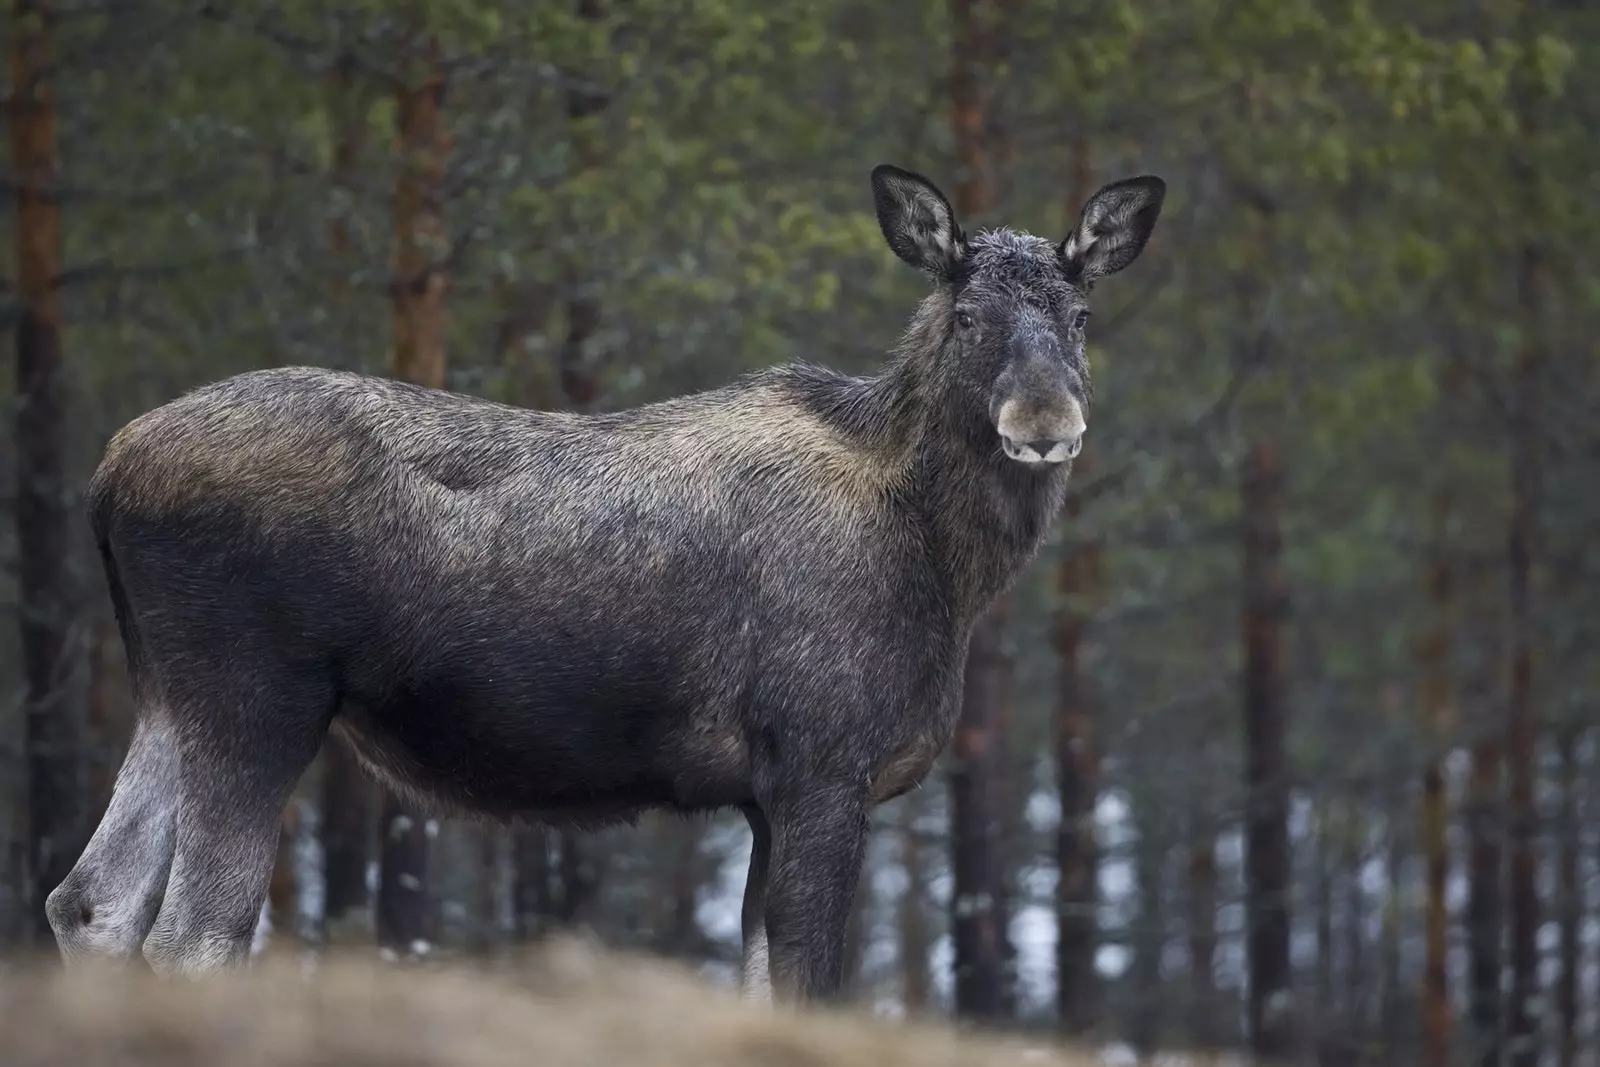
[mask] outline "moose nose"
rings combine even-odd
[[[1081,449],[1083,435],[1080,433],[1069,437],[1057,438],[1043,438],[1022,442],[1024,446],[1031,449],[1040,457],[1059,455],[1064,452],[1067,457],[1075,457]]]
[[[1002,434],[1002,440],[1006,453],[1013,459],[1028,463],[1056,464],[1074,457],[1081,451],[1082,432],[1070,437],[1026,439],[1015,438]]]

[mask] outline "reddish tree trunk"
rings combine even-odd
[[[1242,484],[1245,668],[1244,693],[1246,801],[1245,805],[1247,946],[1250,984],[1247,1014],[1252,1051],[1266,1059],[1288,1058],[1294,1049],[1288,901],[1290,870],[1288,823],[1289,790],[1286,745],[1287,712],[1282,657],[1282,630],[1287,610],[1287,594],[1282,562],[1280,461],[1275,443],[1261,438],[1252,445],[1246,458]]]
[[[16,508],[18,611],[24,691],[24,746],[28,775],[28,864],[32,885],[30,913],[39,944],[53,944],[43,902],[69,871],[88,840],[82,709],[72,705],[66,685],[71,667],[69,636],[75,606],[68,564],[70,520],[65,478],[66,424],[61,337],[64,314],[58,284],[62,262],[62,229],[58,186],[60,167],[54,87],[53,10],[44,0],[16,0],[13,7],[9,112],[12,160],[16,173],[16,272],[20,303],[16,334]]]
[[[1058,590],[1062,599],[1057,611],[1056,634],[1060,679],[1056,726],[1056,760],[1060,811],[1057,835],[1058,886],[1057,923],[1058,1019],[1063,1033],[1080,1035],[1094,1027],[1100,1000],[1094,959],[1097,948],[1098,844],[1094,820],[1100,769],[1092,701],[1082,659],[1082,645],[1098,583],[1100,545],[1094,539],[1069,548],[1058,569]],[[1067,504],[1072,518],[1080,507],[1074,498]],[[1089,463],[1080,459],[1077,472],[1081,475]]]
[[[952,816],[951,820],[953,889],[951,930],[954,944],[954,976],[956,1011],[960,1016],[981,1020],[999,1019],[1003,1004],[1005,918],[1001,911],[1002,854],[999,815],[990,782],[997,760],[996,749],[1003,741],[995,727],[1007,664],[1000,646],[1001,620],[992,615],[990,625],[977,627],[971,637],[963,691],[963,709],[954,740],[951,776]]]
[[[1098,973],[1096,969],[1099,847],[1094,822],[1100,770],[1092,697],[1083,655],[1083,639],[1098,604],[1102,543],[1090,532],[1066,548],[1056,574],[1059,600],[1056,611],[1055,640],[1060,680],[1055,725],[1055,758],[1059,806],[1057,841],[1057,1002],[1059,1029],[1067,1035],[1083,1035],[1095,1025],[1099,1003]],[[1088,146],[1081,136],[1074,143],[1074,168],[1069,195],[1072,212],[1089,197],[1092,174]],[[1083,497],[1073,492],[1066,502],[1066,527],[1075,534],[1082,526]],[[1088,480],[1093,456],[1085,454],[1076,461],[1075,480]]]
[[[965,671],[962,711],[954,739],[951,770],[952,928],[956,1014],[976,1021],[1002,1018],[1007,1005],[1007,934],[1005,860],[1001,781],[1006,769],[1005,704],[1010,665],[1002,642],[1008,607],[1003,597],[973,629]],[[997,6],[978,0],[952,0],[951,124],[958,162],[953,208],[970,225],[995,210],[997,164],[991,139],[993,119],[992,64]]]

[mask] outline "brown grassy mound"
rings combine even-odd
[[[1028,1064],[1043,1067],[1086,1067],[1092,1061],[919,1026],[837,1012],[797,1014],[739,1002],[735,996],[652,961],[605,956],[584,946],[564,942],[493,975],[456,970],[402,970],[355,958],[330,960],[309,978],[287,959],[264,960],[250,971],[198,984],[162,984],[140,969],[114,974],[23,973],[0,981],[0,1062],[10,1067],[368,1067],[533,1067],[981,1067]]]

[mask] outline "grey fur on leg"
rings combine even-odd
[[[743,899],[741,916],[742,938],[741,995],[747,1001],[770,1002],[773,996],[766,925],[764,915],[771,840],[770,829],[763,813],[752,804],[743,809],[752,833],[751,857]]]
[[[258,795],[237,798],[237,810],[223,813],[220,790],[201,803],[186,789],[180,802],[177,847],[162,909],[143,945],[143,955],[158,975],[179,978],[197,978],[246,963],[275,858],[282,806]]]
[[[140,717],[106,811],[87,846],[68,876],[49,895],[45,908],[65,966],[74,967],[99,959],[118,966],[135,958],[156,919],[164,897],[175,845],[175,812],[180,756],[172,725],[158,712]]]
[[[867,797],[859,790],[839,787],[824,790],[813,786],[769,811],[772,833],[770,873],[766,888],[765,921],[774,999],[785,1004],[839,999],[843,983],[843,948],[868,836]]]
[[[320,722],[333,697],[319,685],[302,684],[269,670],[238,671],[234,682],[193,680],[195,693],[216,693],[211,702],[187,702],[178,795],[176,847],[164,902],[154,925],[143,944],[144,957],[159,975],[176,978],[197,978],[246,963],[276,857],[282,812],[295,784],[315,756],[325,731]],[[226,693],[243,689],[250,696],[228,699]]]

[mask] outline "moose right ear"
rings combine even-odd
[[[888,164],[882,164],[874,168],[871,176],[877,220],[889,246],[900,259],[942,280],[948,279],[966,253],[966,242],[950,204],[941,191],[924,177]]]

